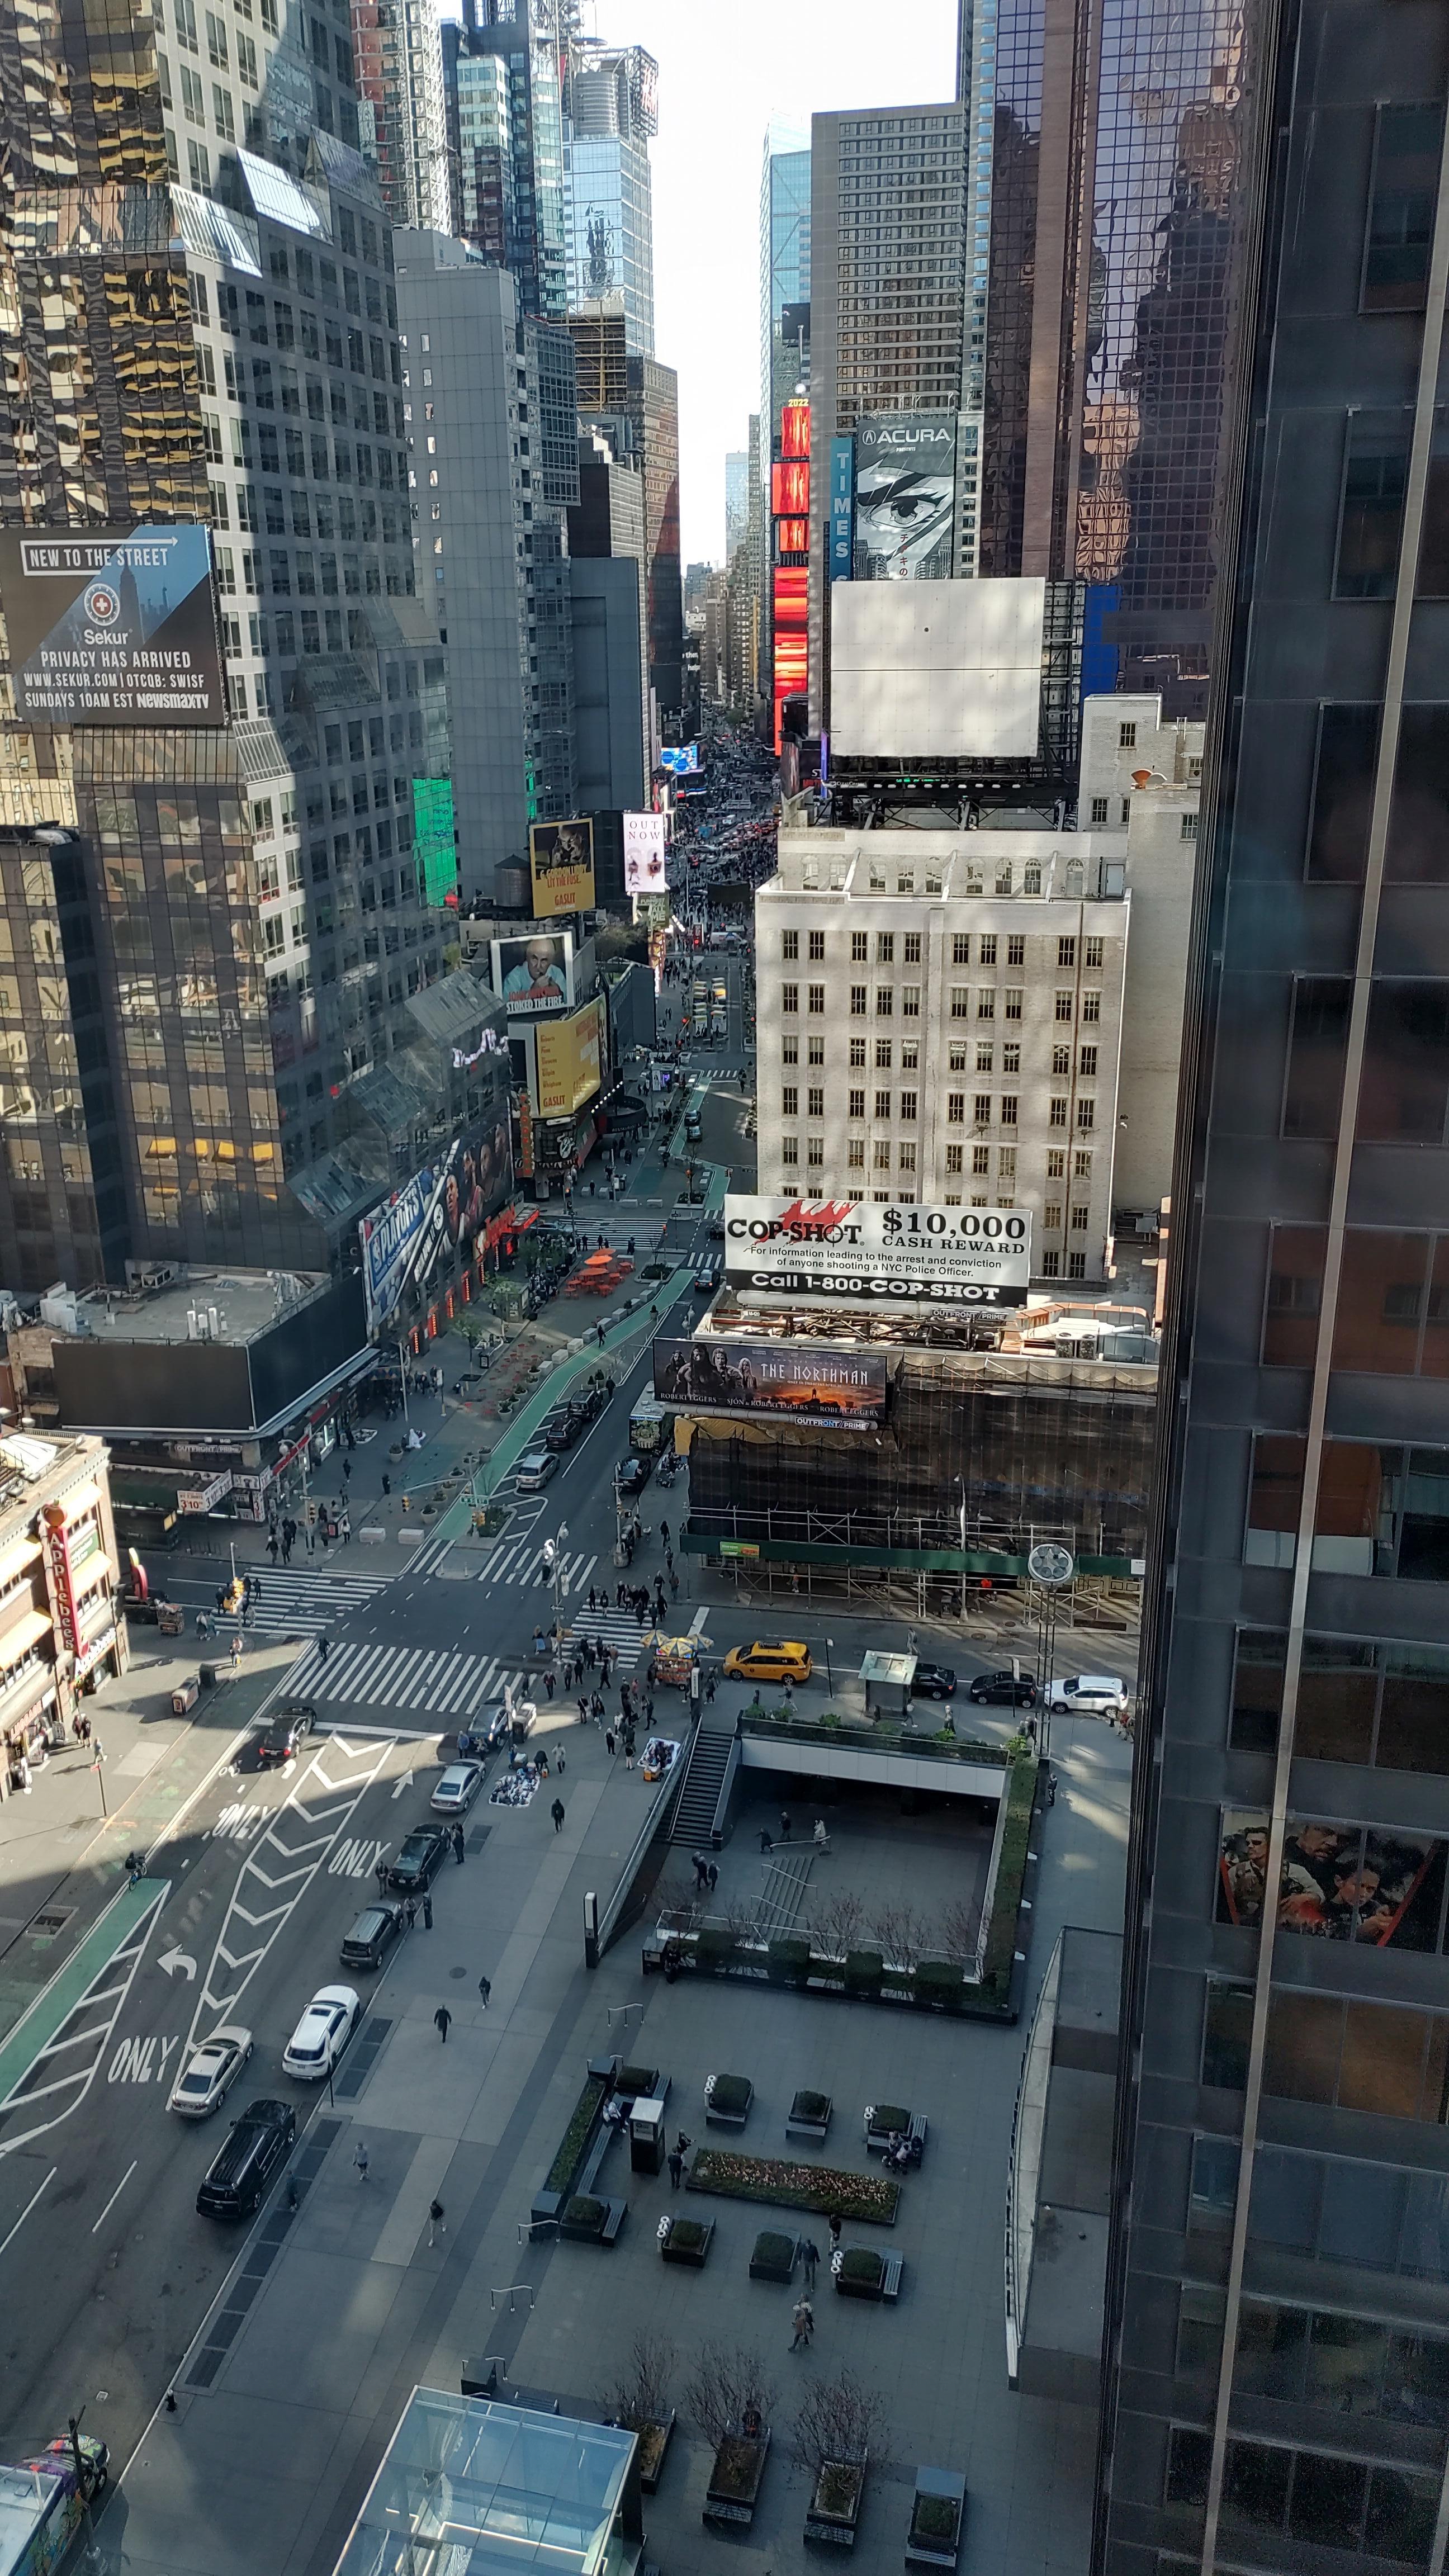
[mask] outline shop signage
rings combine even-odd
[[[733,1289],[813,1301],[911,1302],[997,1309],[1025,1305],[1030,1277],[1030,1215],[1028,1210],[889,1205],[874,1202],[732,1195],[725,1199],[726,1278]]]
[[[177,1507],[179,1513],[197,1515],[209,1513],[232,1489],[233,1479],[232,1470],[222,1471],[203,1486],[178,1490]]]
[[[79,1631],[79,1617],[63,1506],[58,1503],[45,1506],[42,1514],[50,1587],[60,1639],[64,1649],[73,1655],[76,1650]]]

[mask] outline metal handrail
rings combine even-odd
[[[867,1749],[998,1768],[1008,1768],[1012,1757],[1006,1746],[961,1739],[946,1742],[896,1727],[842,1719],[835,1727],[804,1718],[788,1720],[741,1711],[737,1721],[739,1731],[773,1739],[814,1744],[844,1743]]]

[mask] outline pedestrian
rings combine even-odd
[[[842,2222],[838,2214],[832,2214],[828,2220],[832,2255],[839,2249],[842,2228]]]
[[[717,1888],[719,1875],[717,1864],[711,1861],[709,1865],[707,1874],[709,1891],[713,1894]]]
[[[416,1927],[418,1908],[416,1899],[410,1896],[406,1901],[404,1911],[406,1928],[410,1931]]]
[[[452,1829],[451,1838],[453,1854],[456,1865],[463,1866],[465,1857],[463,1828],[460,1823],[455,1823]]]
[[[813,1834],[813,1842],[815,1849],[823,1851],[828,1849],[828,1836],[826,1826],[823,1818],[818,1816],[814,1821]]]
[[[433,2018],[434,2024],[439,2033],[441,2043],[445,2045],[452,2016],[447,2005],[440,2005],[435,2011]]]
[[[588,1605],[591,1613],[595,1612],[596,1608],[596,1589],[591,1586],[588,1596]]]
[[[551,1813],[556,1833],[561,1831],[565,1820],[565,1809],[561,1800],[556,1797],[552,1804]]]
[[[324,1555],[329,1551],[331,1540],[331,1524],[328,1518],[324,1517],[320,1525],[320,1531]]]
[[[712,1671],[706,1676],[705,1695],[707,1703],[713,1703],[716,1695],[716,1677]]]
[[[390,1496],[391,1492],[390,1474],[384,1472],[381,1479],[381,1492],[384,1497]]]
[[[388,1871],[388,1865],[384,1855],[380,1852],[374,1864],[374,1870],[380,1893],[386,1890]]]
[[[351,1530],[350,1513],[345,1507],[339,1517],[336,1527],[340,1542],[344,1547],[350,1542]]]
[[[635,1758],[635,1744],[632,1731],[624,1736],[624,1747],[626,1758],[626,1770],[633,1771]]]
[[[691,1857],[695,1873],[696,1891],[707,1890],[709,1865],[703,1855],[696,1851]]]
[[[661,1545],[667,1553],[669,1546],[669,1526],[666,1519],[661,1519],[660,1528]]]
[[[671,1559],[669,1578],[669,1584],[672,1598],[677,1600],[679,1589],[679,1578],[673,1567]]]
[[[486,1975],[480,1975],[478,1982],[478,1991],[484,2010],[488,2009],[491,1996],[491,1981]]]
[[[615,1736],[612,1728],[608,1728],[605,1734],[606,1748],[611,1760],[615,1754]]]
[[[274,1567],[277,1562],[281,1544],[277,1532],[274,1527],[270,1532],[267,1542],[267,1549]]]
[[[435,2197],[429,2204],[429,2229],[428,2242],[429,2250],[433,2247],[436,2235],[446,2233],[444,2205]]]
[[[587,1723],[589,1712],[589,1701],[587,1695],[580,1694],[576,1703],[579,1713],[580,1725]]]
[[[813,2307],[809,2299],[803,2296],[796,2304],[792,2312],[792,2323],[795,2335],[789,2348],[792,2353],[802,2347],[808,2347],[813,2333],[814,2318]]]
[[[788,1841],[791,1833],[792,1821],[788,1810],[782,1807],[780,1814],[780,1840]]]
[[[318,1639],[318,1654],[320,1666],[325,1666],[327,1661],[330,1648],[330,1642],[326,1632],[319,1632]]]
[[[801,2252],[804,2275],[804,2286],[807,2297],[813,2296],[817,2268],[819,2257],[818,2249],[812,2239],[806,2238],[801,2245]]]
[[[683,2172],[683,2159],[677,2149],[670,2151],[667,2159],[672,2189],[676,2190],[680,2188]]]
[[[551,1668],[544,1673],[544,1685],[548,1701],[552,1701],[555,1688],[555,1677]]]
[[[549,1775],[549,1760],[546,1752],[540,1751],[537,1757],[537,1766],[540,1779],[546,1779]]]
[[[369,2161],[369,2153],[365,2142],[359,2140],[356,2147],[353,2160],[361,2181],[365,2183],[368,2179]]]
[[[240,1632],[235,1632],[232,1637],[230,1645],[230,1660],[234,1670],[240,1665],[243,1649],[242,1638]]]
[[[604,1715],[604,1702],[599,1692],[595,1691],[592,1695],[589,1705],[589,1709],[596,1726],[602,1726]]]
[[[422,1901],[423,1923],[425,1929],[431,1930],[433,1926],[433,1912],[432,1901],[430,1893],[424,1893]]]
[[[343,1457],[342,1472],[344,1483],[349,1483],[352,1470],[350,1457]]]
[[[554,1768],[560,1776],[566,1772],[566,1756],[561,1747],[556,1750],[554,1757]]]

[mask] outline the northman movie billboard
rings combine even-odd
[[[730,1194],[725,1201],[726,1280],[732,1289],[808,1302],[841,1300],[869,1304],[914,1302],[990,1309],[1025,1305],[1030,1275],[1030,1213],[1020,1209],[975,1209]]]
[[[0,589],[18,715],[68,724],[222,726],[226,715],[211,578],[210,530],[198,524],[98,528],[86,531],[0,531]]]

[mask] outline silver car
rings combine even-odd
[[[216,2109],[249,2060],[253,2050],[252,2032],[238,2024],[219,2027],[210,2038],[193,2048],[184,2062],[168,2099],[168,2108],[184,2118],[204,2118]]]
[[[556,1472],[560,1463],[558,1454],[545,1449],[526,1453],[519,1458],[515,1471],[515,1486],[519,1493],[541,1491]]]
[[[431,1798],[430,1805],[436,1812],[457,1816],[466,1813],[477,1797],[484,1775],[481,1765],[473,1761],[459,1761],[445,1770]]]

